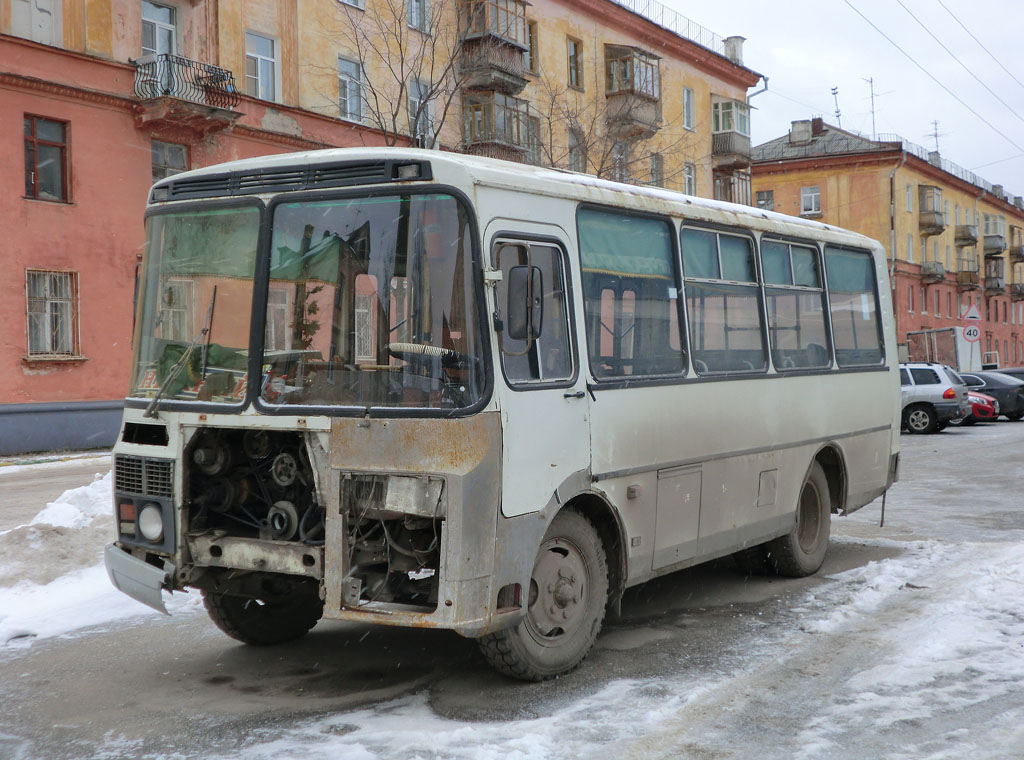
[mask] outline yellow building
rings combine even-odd
[[[1008,366],[1024,364],[1024,201],[932,152],[891,135],[874,140],[813,119],[793,122],[789,134],[753,148],[753,187],[758,207],[806,217],[854,230],[880,241],[888,250],[898,337],[907,342],[913,358],[938,358],[952,362],[950,355],[930,356],[922,332],[954,333],[973,304],[981,315],[978,362]]]

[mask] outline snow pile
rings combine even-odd
[[[67,491],[40,511],[28,524],[0,533],[0,647],[25,646],[38,639],[67,634],[80,629],[137,616],[159,614],[118,591],[111,585],[103,563],[103,547],[114,539],[111,475],[97,475],[89,485]],[[172,611],[179,612],[199,604],[197,595],[185,597],[176,594]]]

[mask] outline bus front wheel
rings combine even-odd
[[[261,646],[280,644],[302,637],[319,621],[323,613],[323,605],[315,586],[298,584],[286,590],[271,590],[257,597],[233,595],[204,590],[202,594],[205,608],[212,621],[227,635],[247,644]]]
[[[582,661],[594,644],[604,618],[608,592],[608,573],[605,551],[593,524],[577,510],[567,509],[559,513],[551,523],[540,546],[531,577],[526,616],[517,626],[482,637],[479,642],[482,653],[494,668],[506,675],[524,680],[541,681],[569,672]]]
[[[797,506],[796,523],[790,533],[767,544],[766,554],[776,573],[783,576],[802,577],[814,574],[822,565],[827,551],[830,532],[831,500],[827,477],[821,466],[815,461],[802,487]]]

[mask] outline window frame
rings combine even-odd
[[[72,202],[70,193],[71,189],[69,152],[71,132],[69,121],[27,113],[23,115],[23,141],[25,164],[25,198],[44,202],[68,204]],[[51,148],[58,148],[60,155],[60,188],[61,196],[57,198],[42,197],[39,193],[39,145]],[[63,135],[63,142],[59,142],[38,138],[38,125],[40,121],[60,125]],[[24,127],[31,122],[31,135],[24,134]],[[29,149],[30,145],[33,161],[30,169],[28,163]]]
[[[683,86],[682,91],[682,125],[684,129],[691,131],[696,130],[695,121],[695,93],[693,88],[687,86]]]
[[[56,269],[26,268],[24,284],[25,290],[25,314],[26,336],[24,361],[64,361],[85,359],[82,354],[80,328],[81,315],[80,310],[80,273],[76,270]],[[30,282],[33,275],[44,276],[48,279],[57,276],[67,277],[67,299],[55,297],[48,292],[42,299],[37,296],[33,297]],[[67,303],[67,315],[66,338],[70,347],[65,351],[55,351],[53,343],[53,328],[48,324],[52,317],[51,310],[52,304]],[[50,336],[45,350],[33,349],[33,341],[32,317],[33,313],[45,313],[47,324],[47,331]],[[46,307],[45,312],[32,311],[33,301],[42,301]]]
[[[359,60],[348,58],[339,54],[337,58],[338,66],[337,76],[338,80],[338,97],[339,119],[355,123],[363,123],[365,117],[364,113],[365,97],[365,73],[363,65]],[[354,66],[358,79],[347,73],[343,74],[341,67],[343,62]],[[351,107],[353,96],[350,90],[354,83],[358,89],[355,98],[358,108],[358,113],[354,113]],[[344,81],[346,88],[346,110],[342,111],[341,88]]]
[[[531,74],[535,75],[539,74],[540,69],[539,64],[539,36],[538,24],[535,19],[526,19],[526,49],[524,52],[524,66],[526,71]]]
[[[245,91],[248,96],[267,102],[281,103],[281,64],[282,54],[280,41],[277,37],[246,29],[244,38],[245,46],[245,68],[244,73],[245,85]],[[272,58],[250,50],[249,41],[250,37],[270,42],[272,46]],[[263,97],[262,88],[263,81],[261,63],[268,60],[272,65],[272,81],[268,84],[271,88],[270,97]],[[249,60],[256,61],[256,93],[250,92],[249,84],[255,78],[249,74]]]
[[[813,216],[822,214],[821,193],[820,185],[814,186],[802,186],[800,190],[801,216]],[[808,201],[810,201],[810,206],[808,209]]]
[[[152,165],[154,183],[166,178],[189,170],[190,166],[190,161],[189,146],[184,144],[172,143],[154,138],[151,141],[151,155],[159,145],[165,163],[158,164],[154,162]],[[184,156],[184,165],[181,169],[172,166],[166,162],[167,148],[180,148]],[[157,168],[161,169],[161,176],[157,177]]]
[[[581,40],[567,35],[566,40],[567,62],[567,83],[570,88],[581,91],[585,90],[583,63],[582,59],[583,55],[583,44]]]
[[[407,4],[407,23],[410,28],[429,36],[431,35],[431,11],[430,0],[406,0]]]
[[[171,31],[172,50],[166,52],[172,55],[178,54],[179,48],[179,23],[180,13],[178,7],[169,3],[155,2],[151,0],[142,0],[141,5],[142,14],[140,30],[141,35],[140,42],[140,49],[143,56],[152,55],[159,55],[158,48],[153,48],[149,53],[144,45],[144,30],[146,23],[154,26],[154,42],[158,39],[159,30],[163,29]],[[152,7],[165,9],[171,12],[171,20],[169,24],[145,17],[145,9],[147,5]]]
[[[575,386],[578,380],[582,365],[576,323],[574,287],[567,246],[557,237],[508,230],[495,232],[489,243],[488,255],[490,266],[497,268],[495,257],[499,246],[507,244],[520,244],[535,245],[554,249],[561,268],[562,284],[564,289],[568,346],[569,356],[572,370],[571,377],[551,381],[537,380],[511,380],[507,373],[504,358],[505,354],[499,339],[497,347],[498,364],[504,381],[507,387],[514,392],[518,392],[558,388],[569,388]],[[497,289],[495,289],[496,307],[499,312],[505,304],[497,304]]]

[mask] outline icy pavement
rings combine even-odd
[[[199,756],[235,760],[450,758],[455,760],[571,758],[653,759],[698,758],[947,760],[1024,758],[1024,535],[1018,487],[1024,426],[1001,423],[983,429],[904,438],[903,480],[889,493],[886,529],[877,529],[878,504],[833,522],[836,549],[867,546],[887,550],[893,556],[830,575],[734,633],[698,662],[688,656],[685,633],[674,641],[661,635],[672,623],[642,621],[612,628],[597,644],[603,660],[644,657],[644,650],[665,646],[670,654],[661,675],[638,678],[599,677],[593,689],[554,699],[534,696],[528,710],[510,710],[508,719],[475,720],[441,716],[436,685],[362,709],[301,719],[253,720],[239,749],[213,752],[208,745],[157,751],[117,732],[87,757],[173,759]],[[156,614],[111,588],[99,559],[113,532],[107,475],[54,501],[27,524],[0,534],[0,656],[20,658],[45,638],[100,636],[115,623]],[[196,596],[174,596],[175,614],[200,615]],[[639,650],[615,644],[625,634],[650,635]],[[40,566],[36,559],[44,550],[53,560]]]

